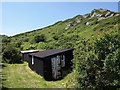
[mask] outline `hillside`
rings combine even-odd
[[[49,49],[68,48],[74,48],[74,57],[73,61],[74,65],[75,75],[77,78],[77,80],[81,80],[80,82],[78,81],[78,83],[82,83],[77,86],[77,87],[81,88],[90,89],[102,87],[98,85],[102,85],[108,87],[114,85],[120,85],[119,77],[120,73],[119,65],[120,63],[119,56],[120,56],[118,52],[119,52],[120,43],[118,38],[118,31],[120,24],[120,19],[119,21],[120,13],[118,12],[114,12],[109,10],[103,9],[95,9],[90,12],[90,13],[83,15],[78,15],[72,18],[68,19],[64,21],[59,21],[52,25],[39,29],[28,32],[23,33],[13,36],[9,37],[4,35],[2,40],[3,42],[3,46],[2,51],[4,52],[8,46],[11,47],[11,46],[16,48],[20,51],[22,50],[37,49],[41,50],[41,49],[45,50]],[[109,74],[113,75],[113,77],[107,78],[106,76],[110,75]],[[89,83],[82,84],[85,80]],[[79,72],[79,74],[77,77],[77,72]],[[115,79],[113,80],[109,79],[111,78]],[[119,78],[115,78],[114,75],[117,77]],[[72,78],[67,78],[69,79],[68,81]],[[116,60],[117,61],[112,61],[112,60]],[[91,77],[94,77],[94,78],[91,79]],[[90,87],[86,87],[90,85]],[[82,86],[87,85],[84,87]],[[114,65],[112,64],[115,63]]]
[[[82,39],[89,39],[93,40],[93,36],[95,38],[101,37],[106,33],[114,32],[117,31],[117,26],[119,22],[118,21],[118,17],[120,13],[114,12],[108,10],[100,9],[95,9],[91,11],[91,13],[83,15],[79,15],[72,18],[64,21],[60,21],[56,23],[53,25],[43,28],[37,30],[33,30],[33,31],[20,34],[10,37],[9,37],[11,42],[9,43],[13,44],[14,42],[14,45],[19,47],[21,50],[32,49],[44,49],[61,48],[65,48],[74,47],[74,45]],[[35,36],[42,35],[42,34],[45,35],[46,40],[45,42],[41,41],[40,41],[36,43],[35,40]],[[4,42],[4,37],[3,40]]]

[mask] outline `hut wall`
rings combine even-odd
[[[60,62],[61,70],[60,69],[61,75],[62,77],[56,79],[60,79],[67,75],[72,69],[71,67],[72,65],[73,54],[73,50],[71,50],[69,51],[64,52],[57,54],[53,55],[43,58],[43,59],[36,57],[32,56],[34,57],[34,65],[32,62],[32,57],[30,54],[29,58],[28,63],[29,61],[29,66],[32,70],[41,75],[47,80],[55,80],[55,78],[53,76],[52,67],[52,63],[51,59],[55,57],[56,59],[57,56],[61,56],[60,57],[64,55],[65,57],[65,67],[62,67]],[[60,59],[61,61],[61,58]]]
[[[44,69],[43,60],[39,58],[33,56],[33,62],[32,60],[32,56],[28,56],[30,57],[29,62],[29,67],[38,74],[40,74],[42,77],[44,74],[44,70],[43,72]]]
[[[65,68],[69,68],[73,65],[72,62],[73,56],[73,52],[72,51],[68,51],[64,53],[65,57]]]
[[[28,61],[29,59],[29,53],[23,53],[22,56],[22,60],[24,61]]]
[[[44,78],[47,80],[52,80],[52,72],[51,59],[50,61],[51,57],[47,57],[45,58],[44,59]]]

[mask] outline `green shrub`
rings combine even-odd
[[[54,40],[58,40],[60,38],[56,35],[54,36],[53,37]]]
[[[30,42],[24,42],[21,46],[22,50],[24,50],[35,49],[36,47],[36,45],[34,44],[28,43]]]
[[[46,40],[46,38],[44,34],[40,34],[42,35],[38,35],[34,37],[35,42],[37,43],[41,42],[45,42]]]
[[[115,35],[104,35],[106,36],[98,40],[93,44],[89,43],[89,41],[82,41],[77,50],[75,54],[77,55],[75,59],[79,60],[76,66],[77,66],[76,71],[77,69],[77,78],[78,84],[76,86],[77,89],[86,90],[86,89],[89,90],[101,90],[108,89],[106,90],[114,89],[118,88],[120,85],[120,51],[119,46],[120,48],[120,43],[118,35],[117,34]]]
[[[7,63],[11,63],[9,64],[14,63],[21,63],[21,60],[20,51],[19,51],[14,47],[12,45],[8,45],[8,47],[7,45],[3,53],[3,60]]]
[[[37,49],[45,49],[46,47],[46,43],[42,42],[39,42],[37,46]]]
[[[9,37],[4,35],[2,37],[2,43],[5,44],[9,43],[11,41]]]

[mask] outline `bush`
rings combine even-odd
[[[34,44],[32,44],[28,42],[24,42],[21,46],[22,50],[26,50],[35,49],[36,47],[36,45]]]
[[[74,48],[74,43],[70,42],[66,42],[66,43],[60,46],[63,48]]]
[[[34,37],[36,43],[43,42],[47,41],[46,40],[46,38],[44,34],[39,35],[41,36],[38,35]]]
[[[37,46],[37,49],[46,49],[46,43],[42,42],[39,42]]]
[[[54,40],[58,40],[60,38],[56,35],[54,36],[53,37]]]
[[[2,43],[5,44],[9,43],[11,41],[9,37],[4,35],[2,37]]]
[[[8,47],[7,45],[3,53],[3,60],[7,63],[11,63],[9,64],[14,63],[21,63],[21,60],[20,51],[19,51],[14,47],[12,45],[8,45]]]
[[[17,42],[15,44],[16,49],[17,48],[21,48],[21,43],[22,45],[21,41]]]
[[[120,87],[120,51],[119,46],[120,48],[120,43],[118,35],[106,35],[106,36],[98,40],[93,44],[89,43],[89,41],[82,41],[78,49],[77,47],[76,56],[77,54],[76,59],[79,60],[76,66],[77,66],[76,71],[77,69],[78,78],[77,76],[78,85],[77,83],[76,88],[78,88],[82,90],[97,90],[110,90],[115,89],[119,87]]]

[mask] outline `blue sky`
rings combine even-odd
[[[25,32],[34,30],[35,29],[42,28],[55,23],[55,22],[68,19],[69,18],[71,18],[77,15],[82,15],[88,13],[89,13],[94,9],[101,8],[108,9],[112,11],[118,11],[118,3],[116,2],[43,2],[15,2],[5,2],[3,3],[2,4],[2,33],[6,35],[10,36]]]

